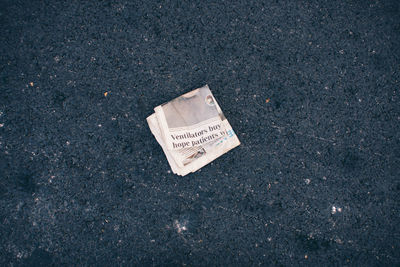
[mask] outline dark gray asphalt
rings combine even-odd
[[[308,265],[391,266],[400,264],[399,197],[400,133],[399,83],[400,77],[400,7],[398,1],[302,1],[40,1],[0,0],[0,265],[7,266],[67,265],[71,266],[190,265]],[[196,173],[183,177],[173,175],[159,145],[150,133],[145,120],[155,106],[205,84],[209,85],[228,119],[243,144]]]

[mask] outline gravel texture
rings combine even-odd
[[[399,103],[400,67],[400,1],[99,1],[42,1],[0,0],[0,266],[67,265],[71,266],[200,265],[246,266],[250,265],[379,266],[400,264],[399,196],[400,192],[400,107]],[[173,176],[159,145],[152,136],[145,120],[155,106],[205,84],[209,85],[229,121],[243,144],[195,173],[184,177]]]

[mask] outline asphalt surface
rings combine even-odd
[[[0,265],[5,266],[69,265],[73,266],[188,265],[316,265],[383,266],[400,264],[399,198],[400,118],[399,94],[400,66],[400,7],[398,1],[130,1],[0,1]],[[194,174],[183,177],[173,175],[161,149],[151,134],[145,119],[157,105],[207,83],[243,144]]]

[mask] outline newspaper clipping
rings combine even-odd
[[[146,119],[148,123],[151,131],[162,148],[174,173],[182,176],[196,171],[223,154],[241,144],[236,135],[223,113],[207,85],[206,86],[196,89],[155,108],[155,112]]]

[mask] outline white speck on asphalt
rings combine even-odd
[[[342,212],[342,208],[334,206],[332,206],[331,212],[332,214],[336,214],[338,211],[339,213]]]
[[[176,220],[174,222],[174,228],[178,231],[176,232],[180,233],[187,230],[187,228],[188,220],[184,220],[180,221]]]

